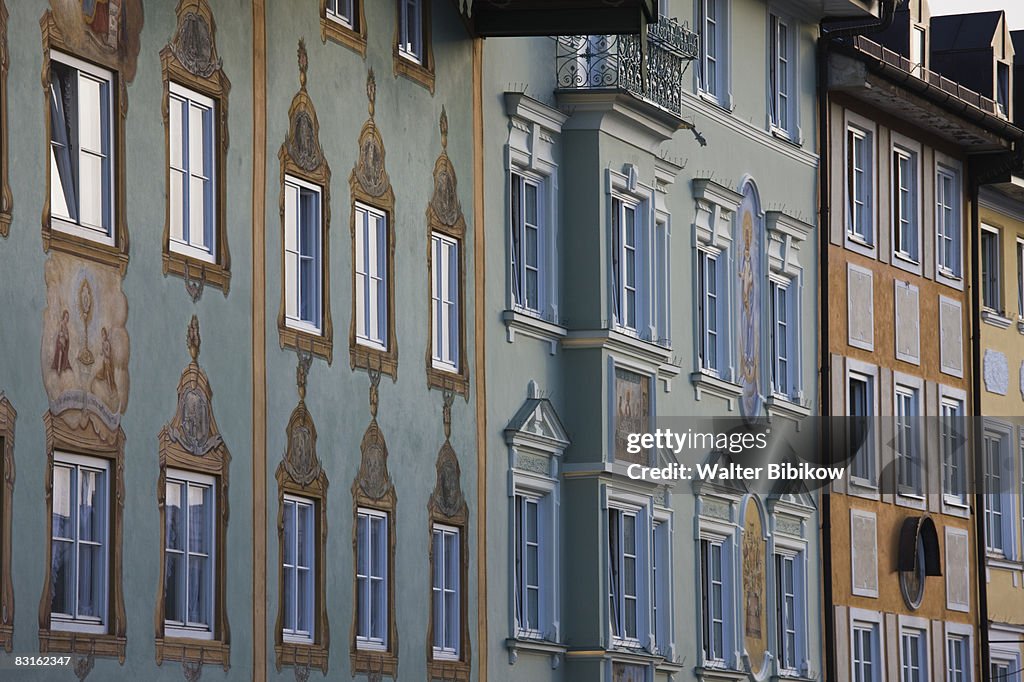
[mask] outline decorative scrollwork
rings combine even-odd
[[[188,12],[182,19],[179,31],[171,45],[172,52],[178,60],[189,72],[202,78],[207,78],[222,67],[222,60],[216,55],[211,29],[205,18],[194,12]]]

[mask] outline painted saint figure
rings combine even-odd
[[[55,371],[60,375],[65,371],[71,370],[69,358],[69,311],[65,308],[61,315],[61,320],[55,342],[55,347],[51,369]]]
[[[112,393],[116,393],[117,389],[114,373],[112,358],[112,349],[107,328],[102,326],[101,331],[102,340],[101,347],[101,367],[96,376],[96,380],[105,382]]]

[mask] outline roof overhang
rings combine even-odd
[[[647,24],[656,22],[658,17],[656,0],[456,0],[473,35],[483,37],[582,35],[641,34]]]

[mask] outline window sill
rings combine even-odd
[[[705,661],[703,666],[700,666],[695,669],[695,673],[698,678],[702,680],[709,679],[739,681],[749,678],[745,672],[740,671],[729,668],[724,661]]]
[[[777,394],[771,394],[765,401],[770,416],[776,414],[793,419],[802,419],[811,415],[811,409],[809,405],[805,405],[790,397]]]
[[[354,639],[350,650],[351,672],[353,677],[360,673],[369,675],[374,674],[394,679],[397,673],[398,657],[390,651],[376,651],[358,647]]]
[[[729,411],[734,411],[736,407],[736,400],[742,395],[742,388],[737,384],[722,379],[706,370],[690,373],[690,380],[695,390],[695,399],[699,401],[703,399],[705,393],[725,399],[728,403]]]
[[[450,390],[468,399],[468,372],[459,373],[450,369],[445,369],[435,366],[432,359],[428,357],[427,362],[427,368],[426,372],[428,389]]]
[[[770,134],[781,142],[798,149],[803,148],[803,143],[798,134],[789,132],[784,129],[772,125],[770,129]]]
[[[432,66],[427,66],[433,62],[430,54],[425,46],[424,63],[418,63],[403,55],[395,45],[393,57],[393,67],[395,76],[403,76],[424,87],[433,95],[435,84],[435,75]]]
[[[55,653],[68,653],[117,658],[122,665],[125,661],[126,647],[126,637],[107,634],[91,634],[51,629],[40,629],[38,633],[40,650],[40,654]]]
[[[184,277],[187,290],[194,286],[198,286],[198,293],[193,297],[197,300],[203,289],[207,284],[218,288],[227,296],[230,283],[231,274],[229,269],[217,263],[204,260],[178,251],[171,246],[165,248],[163,255],[163,275],[169,274]]]
[[[574,330],[569,332],[561,342],[564,349],[604,348],[621,354],[651,367],[657,374],[660,379],[672,379],[680,373],[680,367],[672,363],[671,349],[652,342],[643,340],[615,329],[602,329],[598,330]]]
[[[320,670],[326,676],[328,671],[329,653],[327,646],[313,642],[306,643],[282,641],[275,643],[276,668],[279,672],[283,666],[290,666],[294,667],[303,666]]]
[[[165,661],[179,661],[183,662],[220,664],[226,672],[230,666],[230,645],[225,642],[217,640],[168,636],[156,639],[156,660],[158,665]]]
[[[965,518],[970,517],[970,507],[966,502],[956,498],[951,498],[944,496],[941,505],[941,510],[943,514]]]
[[[1017,561],[1008,559],[1001,553],[997,553],[987,549],[986,554],[986,567],[1018,571],[1024,571],[1024,563]]]
[[[502,311],[502,320],[506,327],[506,341],[513,344],[517,333],[522,335],[540,340],[549,344],[549,355],[556,355],[560,340],[566,336],[567,330],[559,325],[545,320],[534,314],[514,309]]]
[[[391,377],[393,381],[397,381],[398,358],[397,345],[393,332],[389,332],[389,343],[392,349],[391,351],[360,343],[356,337],[353,323],[350,333],[350,368],[354,370],[358,368],[369,370],[379,370],[381,374]]]
[[[1011,320],[1000,312],[998,312],[990,308],[984,308],[981,312],[981,320],[985,323],[1000,329],[1005,329],[1009,327],[1011,323]]]
[[[278,320],[279,342],[282,349],[310,352],[327,360],[328,364],[332,363],[333,355],[333,334],[330,319],[326,318],[323,325],[323,332],[317,333],[309,330],[296,328],[288,325],[287,319],[282,313]]]
[[[357,53],[365,59],[366,54],[367,40],[365,31],[357,31],[337,20],[321,17],[321,39],[323,44],[330,40],[350,49]],[[361,17],[358,25],[365,26],[365,22]]]
[[[698,87],[697,94],[698,98],[714,106],[724,112],[730,114],[733,112],[733,108],[717,96],[707,91],[702,88]]]
[[[105,243],[73,234],[60,228],[57,224],[61,222],[59,218],[50,219],[46,216],[42,235],[44,251],[55,250],[67,253],[95,262],[117,268],[123,278],[126,271],[128,260],[128,255],[125,249],[112,243]]]
[[[456,659],[432,658],[427,661],[427,678],[430,680],[444,680],[447,682],[469,682],[470,676],[470,666],[468,662]]]

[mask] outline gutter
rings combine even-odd
[[[860,17],[823,20],[819,26],[820,34],[817,46],[817,82],[819,157],[823,162],[819,163],[819,216],[818,225],[819,247],[818,270],[820,375],[819,414],[831,415],[832,396],[831,389],[831,365],[829,349],[829,237],[831,229],[830,162],[831,157],[828,82],[828,53],[832,42],[836,38],[886,30],[894,20],[896,0],[882,0],[879,19],[864,20]],[[824,678],[828,682],[838,682],[835,607],[832,576],[832,532],[830,494],[826,493],[821,496],[821,512],[820,519],[822,544],[820,574],[823,590],[822,614],[823,618]],[[833,454],[830,418],[821,419],[823,452]]]

